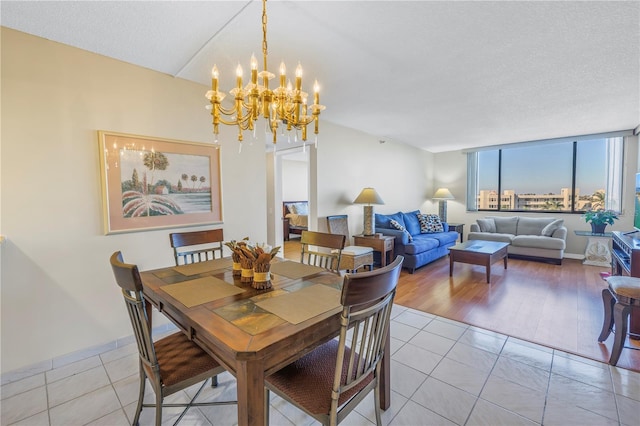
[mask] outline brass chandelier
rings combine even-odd
[[[307,125],[314,121],[314,132],[316,136],[316,145],[319,131],[319,115],[326,107],[319,104],[319,87],[317,79],[314,84],[314,97],[312,105],[307,105],[308,94],[302,90],[302,68],[299,62],[295,72],[295,85],[291,86],[291,81],[287,81],[285,62],[280,63],[280,86],[272,91],[269,87],[269,80],[275,76],[267,70],[267,25],[266,0],[263,0],[262,20],[263,40],[262,46],[263,56],[263,71],[258,72],[258,62],[253,54],[251,58],[251,81],[243,89],[242,68],[239,63],[236,69],[237,86],[228,92],[234,97],[234,103],[232,107],[226,108],[221,105],[226,94],[219,91],[219,73],[215,64],[212,69],[212,89],[205,94],[210,103],[207,108],[211,110],[214,138],[218,145],[219,123],[238,126],[238,141],[242,142],[244,130],[255,131],[255,123],[260,115],[264,117],[269,129],[273,135],[273,143],[276,144],[277,136],[277,131],[280,126],[288,131],[295,130],[297,140],[297,132],[301,131],[302,141],[307,141]],[[263,80],[261,85],[257,79]]]

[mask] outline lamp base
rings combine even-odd
[[[371,236],[375,235],[375,228],[373,212],[373,206],[364,206],[364,225],[363,236]]]
[[[447,220],[447,201],[445,200],[440,200],[439,203],[439,216],[442,222],[446,222]]]

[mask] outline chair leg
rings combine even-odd
[[[269,389],[265,387],[264,394],[264,399],[265,397],[264,404],[264,413],[265,425],[269,425],[270,404],[270,393]]]
[[[155,400],[156,406],[155,425],[157,426],[161,426],[162,422],[162,408],[163,398],[160,392],[156,392],[156,402]]]
[[[609,364],[615,366],[618,361],[625,343],[627,334],[627,325],[631,307],[628,305],[617,303],[614,306],[613,312],[615,328],[615,335],[614,344],[609,362]]]
[[[218,386],[218,378],[216,374],[215,376],[211,377],[211,387],[215,387],[214,388]]]
[[[602,330],[598,339],[599,342],[602,342],[607,339],[611,332],[614,324],[613,312],[613,308],[615,303],[615,299],[608,288],[602,290],[602,295],[604,311],[604,318],[603,323]]]
[[[136,410],[132,424],[135,426],[139,424],[139,420],[141,413],[144,396],[145,393],[146,377],[141,364],[139,367],[140,378],[138,402]]]
[[[376,425],[378,426],[382,426],[381,415],[380,394],[380,383],[379,379],[377,379],[378,381],[374,389],[374,398],[376,421]]]

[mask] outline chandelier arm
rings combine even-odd
[[[218,117],[219,121],[223,124],[228,125],[242,125],[243,130],[246,130],[248,127],[248,123],[252,121],[248,119],[252,116],[249,114],[247,114],[239,120],[237,118],[233,120],[225,120],[222,116]],[[229,114],[224,114],[227,115]]]
[[[227,116],[238,115],[242,116],[240,121],[246,121],[250,117],[252,117],[251,105],[243,101],[240,103],[241,107],[239,111],[238,107],[238,103],[234,103],[234,104],[231,108],[227,108],[223,107],[219,102],[213,107],[216,109],[222,114]],[[242,113],[246,108],[247,113],[243,115]],[[234,120],[231,124],[237,124]]]
[[[234,104],[235,105],[231,108],[226,108],[224,107],[220,104],[218,104],[217,107],[218,111],[224,115],[230,116],[236,114],[236,105]]]

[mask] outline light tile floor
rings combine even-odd
[[[391,375],[392,405],[383,415],[384,425],[637,425],[640,411],[640,373],[618,368],[411,309],[396,305],[393,310]],[[128,425],[135,409],[138,379],[136,346],[129,345],[1,386],[1,425]],[[231,425],[236,423],[236,405],[190,409],[180,425]],[[270,415],[271,425],[312,425],[313,420],[280,398],[272,396]],[[207,387],[200,398],[235,399],[235,380],[229,373],[219,376],[220,385],[216,388]],[[346,425],[375,425],[371,394],[342,423]],[[168,401],[184,401],[196,391],[196,386],[170,397]],[[164,424],[173,424],[180,409],[164,409]],[[140,425],[153,424],[153,409],[143,409]],[[153,398],[153,391],[148,387],[147,398]]]

